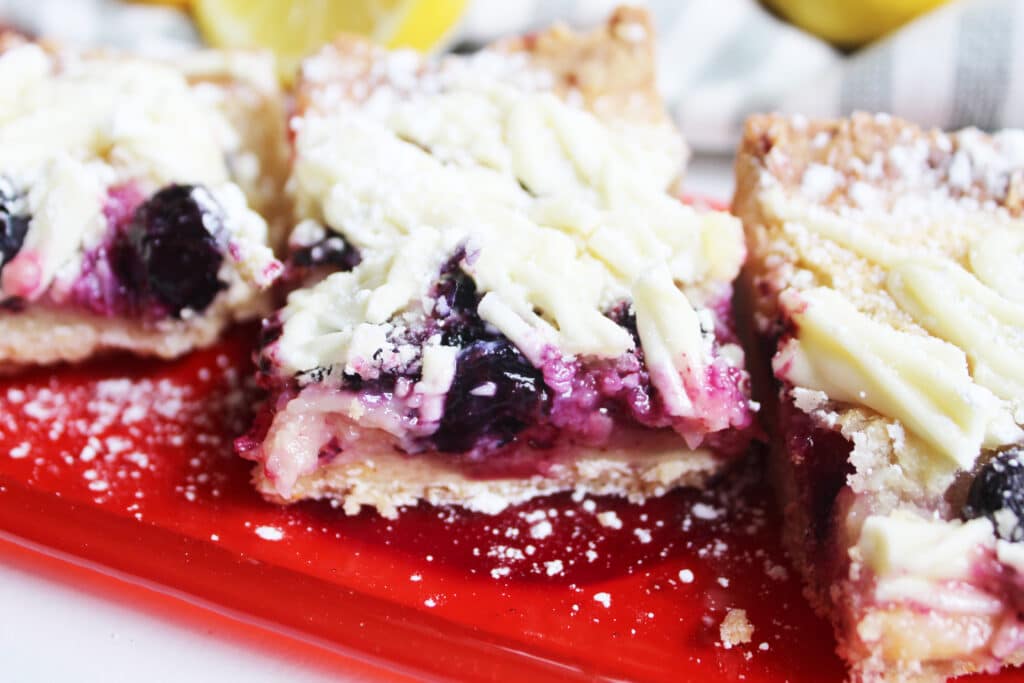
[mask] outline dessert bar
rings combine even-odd
[[[269,300],[262,292],[283,270],[271,251],[272,234],[259,210],[271,217],[279,208],[286,145],[281,97],[268,56],[207,52],[184,56],[174,64],[104,53],[81,53],[27,41],[10,33],[0,39],[0,267],[0,367],[79,360],[99,351],[119,349],[169,358],[214,341],[229,322],[266,313]]]
[[[732,333],[731,291],[745,253],[740,223],[727,213],[692,209],[674,195],[687,151],[654,90],[652,26],[645,12],[624,8],[593,33],[577,34],[563,27],[499,43],[473,55],[426,60],[409,51],[389,52],[357,39],[342,39],[303,62],[298,89],[291,180],[298,224],[290,238],[290,269],[303,284],[265,325],[259,373],[271,397],[251,434],[237,442],[241,454],[256,461],[255,486],[274,501],[332,498],[351,514],[368,504],[387,516],[421,500],[493,512],[536,495],[570,489],[642,499],[680,485],[699,485],[745,450],[755,430],[743,354]]]
[[[774,463],[786,515],[786,545],[802,571],[815,606],[834,622],[841,652],[857,681],[933,681],[971,671],[990,671],[1024,660],[1024,461],[1024,221],[1024,132],[927,131],[888,116],[860,114],[837,122],[760,115],[749,120],[738,160],[734,210],[744,221],[751,253],[743,283],[773,374]]]

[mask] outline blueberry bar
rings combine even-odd
[[[740,223],[725,212],[699,212],[672,196],[687,152],[654,91],[651,21],[641,10],[621,10],[593,33],[576,34],[563,27],[497,44],[472,55],[425,61],[411,52],[388,52],[361,41],[344,38],[304,61],[299,86],[291,180],[298,222],[290,239],[291,267],[303,284],[265,325],[259,374],[271,397],[251,434],[237,442],[241,454],[256,461],[255,486],[273,501],[330,498],[354,515],[365,504],[388,516],[421,500],[493,513],[530,497],[569,489],[641,499],[680,485],[698,485],[745,451],[754,431],[747,373],[731,327],[731,286],[745,254]]]
[[[774,465],[786,517],[786,543],[802,571],[815,606],[834,622],[841,653],[855,681],[936,681],[967,672],[996,670],[1024,659],[1024,368],[1024,132],[928,131],[888,116],[860,114],[837,122],[761,115],[749,120],[738,159],[734,211],[744,220],[751,256],[743,281],[760,337],[771,358],[773,401],[764,401],[774,427]]]
[[[277,210],[287,150],[281,98],[268,57],[210,52],[187,55],[173,64],[114,54],[74,52],[5,35],[0,46],[0,368],[82,359],[98,352],[117,349],[169,358],[212,342],[230,322],[266,313],[270,301],[263,292],[282,270],[271,249],[272,233],[260,211],[270,216]]]

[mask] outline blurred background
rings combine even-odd
[[[781,111],[816,116],[841,115],[854,110],[887,111],[927,125],[954,128],[972,125],[983,128],[1024,127],[1024,3],[1014,0],[652,0],[629,3],[649,6],[659,32],[659,85],[684,133],[696,151],[726,154],[736,145],[742,120],[753,111]],[[33,34],[83,46],[103,45],[164,55],[203,44],[226,47],[265,47],[279,55],[282,79],[288,81],[299,58],[341,31],[360,33],[389,46],[407,46],[426,51],[469,50],[502,35],[534,29],[560,20],[579,27],[596,24],[618,3],[614,0],[163,0],[0,0],[0,22]]]

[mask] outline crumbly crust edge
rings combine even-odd
[[[11,373],[22,367],[67,362],[77,362],[104,352],[123,351],[166,359],[176,358],[194,349],[212,345],[232,322],[253,318],[269,310],[270,294],[258,292],[248,308],[232,311],[225,302],[216,302],[201,314],[182,320],[167,319],[152,324],[136,318],[107,317],[76,309],[56,309],[43,306],[30,306],[22,312],[0,314],[0,373]]]
[[[631,456],[624,452],[604,452],[598,449],[580,447],[547,474],[523,478],[473,479],[446,460],[444,455],[405,456],[391,452],[375,453],[321,467],[299,479],[287,500],[280,496],[260,464],[253,469],[253,482],[259,492],[274,502],[287,503],[307,499],[331,500],[351,516],[357,514],[363,506],[374,508],[384,517],[396,518],[401,508],[417,505],[421,500],[436,506],[457,506],[487,514],[498,514],[507,507],[538,497],[566,491],[577,491],[593,495],[618,495],[638,503],[680,486],[701,487],[727,463],[707,451],[682,449],[678,452]]]
[[[668,123],[670,120],[657,87],[654,25],[648,10],[639,7],[621,6],[616,8],[607,21],[588,32],[577,32],[562,24],[556,24],[542,31],[498,41],[483,49],[491,52],[528,55],[531,65],[551,73],[554,79],[553,89],[563,96],[571,92],[580,97],[584,105],[600,117],[643,123]],[[300,70],[295,89],[297,114],[316,107],[317,96],[327,91],[340,96],[352,96],[355,88],[364,93],[366,84],[374,85],[373,66],[389,52],[362,37],[343,35],[311,57]],[[326,70],[309,68],[314,63],[330,65]],[[683,167],[689,155],[689,150],[684,148]]]

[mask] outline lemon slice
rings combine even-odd
[[[850,0],[765,0],[766,4],[800,27],[841,47],[856,47],[877,39],[916,17],[948,1],[944,0],[859,0],[855,2]]]
[[[290,80],[300,59],[341,33],[362,35],[388,47],[410,47],[424,51],[435,48],[449,35],[463,13],[467,0],[296,0],[285,2],[281,0],[195,0],[193,10],[196,21],[205,40],[215,47],[247,48],[260,47],[271,49],[279,57],[282,76]]]

